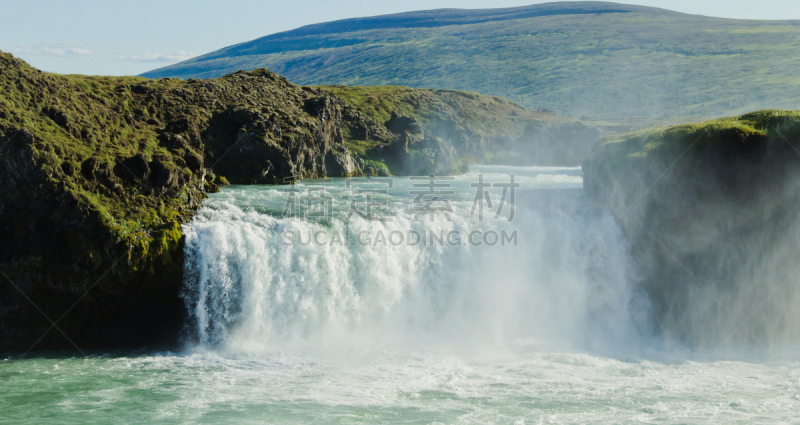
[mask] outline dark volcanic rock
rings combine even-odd
[[[36,147],[38,140],[24,129],[17,137],[5,146],[0,157],[0,214],[0,273],[0,349],[26,350],[30,348],[73,348],[67,337],[74,341],[83,349],[104,346],[131,346],[169,342],[176,337],[182,317],[178,293],[180,286],[169,282],[181,282],[180,263],[151,262],[152,273],[137,273],[129,267],[128,247],[113,240],[97,215],[73,195],[48,182],[47,171],[43,167],[44,158]],[[95,185],[102,185],[98,178],[108,182],[114,179],[108,168],[95,161],[84,161],[86,173]],[[174,261],[181,261],[178,240],[166,247]],[[163,229],[154,228],[149,231],[154,236],[169,233]],[[52,327],[50,320],[57,321],[57,329]]]
[[[152,171],[150,175],[150,182],[155,189],[163,193],[174,195],[185,182],[182,175],[181,170],[171,164],[171,158],[167,157],[159,157],[150,163]]]
[[[390,118],[385,124],[386,128],[393,133],[399,135],[406,133],[417,136],[421,136],[424,137],[424,130],[422,125],[418,119],[406,116],[399,115],[395,112],[393,112]]]
[[[120,160],[115,170],[115,174],[124,180],[129,181],[133,180],[143,182],[147,180],[150,174],[149,159],[143,154],[138,154],[121,161]]]
[[[40,72],[9,55],[0,54],[0,235],[0,351],[73,347],[73,342],[82,349],[177,343],[184,309],[181,297],[183,256],[181,224],[191,219],[207,192],[219,190],[215,182],[254,183],[282,182],[285,177],[342,176],[361,173],[343,142],[341,125],[343,103],[322,90],[304,90],[267,71],[242,72],[210,81],[144,80],[131,84],[129,79],[53,75]]]

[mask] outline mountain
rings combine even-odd
[[[561,2],[506,9],[463,10],[446,9],[353,19],[312,25],[232,46],[187,61],[142,74],[147,77],[212,78],[236,71],[267,67],[295,83],[309,85],[393,85],[461,90],[506,97],[529,109],[550,109],[562,114],[598,118],[656,118],[667,119],[708,118],[766,108],[796,109],[800,104],[800,21],[759,21],[715,18],[683,14],[660,9],[601,2]]]

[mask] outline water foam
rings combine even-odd
[[[401,210],[390,224],[357,218],[347,224],[342,219],[320,222],[285,218],[264,212],[258,206],[283,195],[273,188],[236,188],[212,198],[196,220],[186,226],[186,299],[192,315],[192,332],[202,345],[261,349],[293,340],[336,341],[347,337],[403,341],[439,341],[483,344],[520,339],[582,345],[624,340],[635,334],[635,326],[647,303],[633,291],[634,270],[622,235],[609,215],[587,205],[579,190],[567,191],[569,196],[552,197],[551,184],[574,189],[576,169],[539,169],[517,179],[522,182],[515,221],[485,219],[482,223],[470,213],[472,201],[453,202],[452,220],[414,221],[411,213]],[[373,240],[370,244],[286,245],[285,231],[307,236],[319,231],[342,234],[408,232],[444,234],[455,230],[465,235],[474,230],[518,232],[518,246],[394,245]],[[509,178],[504,169],[489,169],[486,178]]]

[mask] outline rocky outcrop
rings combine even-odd
[[[379,146],[370,151],[370,156],[383,158],[386,162],[397,174],[418,176],[432,174],[444,175],[458,173],[462,171],[459,167],[459,157],[451,141],[436,136],[429,130],[428,135],[419,120],[393,112],[390,119],[385,123],[385,127],[393,133],[393,141],[385,146]]]
[[[431,172],[450,174],[463,171],[468,164],[488,163],[521,165],[578,166],[600,137],[618,132],[621,128],[588,123],[559,116],[547,111],[530,111],[504,99],[472,93],[444,90],[415,89],[400,87],[325,87],[346,102],[343,118],[345,142],[364,167],[376,162],[383,164],[394,174],[427,174]]]
[[[417,137],[424,138],[424,130],[422,125],[418,119],[403,115],[398,115],[396,111],[392,111],[391,117],[385,124],[386,128],[391,132],[398,135],[407,134]]]
[[[308,88],[302,89],[293,86],[284,80],[280,80],[279,90],[266,90],[274,87],[269,84],[256,85],[246,94],[253,96],[250,106],[234,106],[214,112],[208,127],[200,131],[211,151],[207,156],[214,164],[215,173],[226,177],[230,182],[249,184],[282,182],[284,178],[353,176],[359,173],[344,143],[341,128],[342,102],[328,93]],[[237,73],[230,78],[254,83],[254,76],[248,73]],[[263,70],[258,77],[267,79],[280,78]],[[277,102],[282,96],[284,102]]]
[[[183,260],[181,224],[191,219],[207,192],[218,190],[216,183],[273,183],[301,177],[350,176],[362,173],[343,141],[341,126],[343,102],[324,90],[297,87],[267,70],[238,73],[212,81],[64,76],[43,73],[6,54],[0,53],[0,188],[0,301],[0,351],[54,348],[139,346],[177,342],[184,309],[180,296]]]
[[[688,125],[631,134],[605,141],[597,146],[583,165],[585,189],[590,196],[607,206],[629,239],[643,280],[642,285],[653,305],[654,327],[664,334],[695,343],[713,345],[743,341],[766,344],[796,340],[800,335],[796,326],[800,318],[795,304],[800,300],[800,282],[795,273],[800,244],[800,190],[800,112],[762,111],[742,116],[695,125]]]
[[[188,219],[203,197],[202,177],[194,176],[187,182],[164,162],[148,160],[141,155],[119,163],[120,169],[94,158],[83,161],[79,170],[66,171],[82,181],[86,191],[73,191],[66,188],[67,182],[54,182],[48,164],[70,170],[69,163],[54,158],[45,142],[26,129],[2,137],[6,144],[0,154],[0,186],[4,188],[0,196],[0,228],[4,236],[0,242],[0,349],[26,350],[30,348],[72,348],[71,340],[84,350],[100,346],[132,346],[173,342],[182,319],[182,308],[177,294],[180,289],[182,258],[179,223]],[[155,208],[157,204],[169,208],[173,219],[150,224],[127,235],[115,235],[109,212],[86,197],[90,192],[96,196],[122,197]],[[178,207],[172,202],[179,196],[178,191],[187,198]],[[129,177],[128,167],[136,174]]]

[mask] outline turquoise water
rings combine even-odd
[[[23,359],[10,354],[0,361],[0,423],[486,423],[509,424],[578,423],[800,423],[800,354],[787,348],[727,347],[691,349],[676,341],[661,340],[649,330],[649,301],[637,288],[638,276],[626,242],[610,215],[583,197],[580,168],[478,167],[451,182],[451,219],[414,220],[413,182],[397,178],[385,192],[374,193],[390,223],[347,216],[353,200],[363,200],[363,194],[343,180],[298,183],[299,194],[324,183],[331,200],[331,214],[319,218],[285,216],[289,193],[277,187],[231,187],[211,197],[194,222],[184,227],[187,236],[185,298],[189,315],[184,348],[176,352],[96,352],[85,358],[69,353],[31,353]],[[513,221],[509,204],[498,217],[488,213],[482,221],[472,211],[478,173],[490,182],[508,182],[512,172],[518,184]],[[518,232],[514,244],[431,243],[423,244],[381,242],[377,234],[422,233]],[[323,232],[369,236],[369,243],[303,243],[303,235]],[[490,188],[489,193],[496,210],[503,188]],[[298,241],[287,243],[287,232],[302,236]],[[374,189],[384,183],[358,182]]]
[[[800,400],[800,362],[700,361],[704,356],[680,351],[654,354],[652,359],[626,358],[583,353],[539,353],[521,346],[517,350],[487,353],[483,357],[422,349],[407,351],[375,347],[332,355],[331,351],[312,348],[255,354],[209,352],[153,353],[146,355],[99,355],[86,358],[45,358],[0,361],[0,422],[7,423],[499,423],[797,423]]]

